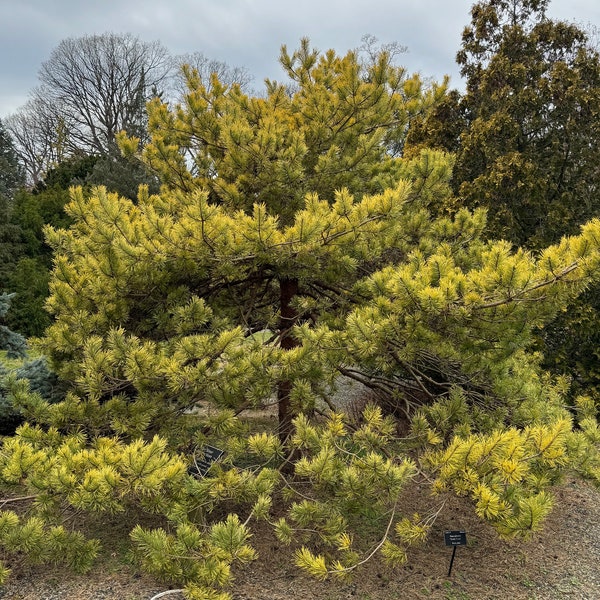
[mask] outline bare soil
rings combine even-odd
[[[529,541],[500,541],[489,526],[478,519],[463,500],[453,499],[448,503],[436,522],[431,536],[425,545],[412,549],[407,565],[392,570],[377,557],[359,570],[351,580],[317,582],[300,573],[290,559],[291,551],[268,536],[257,536],[253,541],[258,544],[259,559],[247,567],[235,572],[236,581],[231,591],[234,600],[302,600],[316,598],[323,600],[398,600],[402,599],[463,600],[562,600],[600,600],[600,491],[576,478],[569,478],[555,490],[557,501],[544,529]],[[0,591],[1,600],[148,600],[158,593],[168,590],[169,586],[138,573],[108,548],[98,569],[84,576],[76,576],[62,569],[34,568],[16,565],[11,579]],[[468,545],[458,547],[451,575],[447,576],[453,549],[444,546],[444,530],[466,530]],[[162,598],[180,600],[184,596],[173,594]]]

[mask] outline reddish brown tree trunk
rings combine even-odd
[[[299,341],[292,336],[291,330],[297,319],[297,314],[292,305],[292,301],[298,293],[298,280],[294,278],[280,280],[280,318],[279,322],[280,342],[280,346],[284,349],[289,349],[299,346]],[[293,430],[292,421],[296,415],[292,409],[290,398],[291,386],[291,381],[287,380],[278,382],[278,431],[280,440],[284,443],[288,440]]]

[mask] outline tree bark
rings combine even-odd
[[[293,298],[298,294],[299,285],[297,278],[288,278],[280,280],[280,317],[279,322],[280,344],[281,348],[286,349],[291,349],[299,345],[298,340],[292,335],[291,330],[296,322],[297,314],[292,305]],[[296,416],[291,405],[290,395],[292,383],[288,380],[278,382],[278,431],[280,440],[285,444],[293,431],[292,420]]]

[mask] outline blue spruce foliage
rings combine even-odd
[[[2,320],[8,311],[14,294],[0,294],[0,350],[5,350],[8,359],[25,359],[20,366],[11,369],[0,357],[0,434],[7,435],[14,433],[15,429],[23,422],[23,418],[19,410],[13,405],[7,379],[10,374],[14,374],[18,379],[28,380],[30,392],[38,394],[44,399],[50,402],[56,402],[62,400],[65,394],[64,386],[55,374],[49,368],[45,357],[39,357],[28,359],[26,339],[21,335],[12,331],[6,326],[1,324]]]

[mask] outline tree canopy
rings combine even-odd
[[[389,52],[381,52],[374,58],[353,51],[342,57],[330,51],[321,55],[311,48],[308,40],[303,40],[300,48],[291,54],[283,48],[281,63],[289,79],[289,84],[267,81],[265,96],[247,96],[237,84],[223,85],[215,75],[210,82],[203,81],[194,69],[186,68],[188,92],[176,110],[171,110],[169,104],[154,98],[149,107],[149,129],[152,141],[143,150],[144,159],[169,187],[189,191],[199,187],[210,190],[210,200],[223,202],[234,208],[251,210],[254,203],[265,203],[271,212],[284,216],[286,210],[293,214],[302,203],[308,191],[330,198],[336,189],[346,188],[352,193],[378,192],[387,185],[386,174],[393,164],[391,152],[402,144],[410,121],[429,107],[443,94],[444,85],[425,86],[418,76],[407,76],[406,69],[394,65]]]
[[[599,157],[596,141],[600,132],[600,58],[589,42],[584,31],[575,25],[547,18],[545,12],[548,1],[522,0],[515,2],[488,0],[473,5],[471,24],[464,30],[462,46],[456,57],[468,87],[462,103],[467,119],[467,125],[461,138],[454,175],[457,190],[468,206],[485,206],[488,211],[490,235],[507,239],[518,245],[539,248],[559,240],[562,235],[576,232],[579,225],[597,214]]]
[[[508,2],[491,0],[474,4],[457,59],[466,82],[466,93],[451,92],[409,132],[407,143],[409,153],[428,146],[449,150],[456,153],[452,187],[461,198],[459,203],[488,210],[488,237],[502,237],[537,252],[563,235],[575,233],[586,220],[598,216],[598,160],[597,143],[600,108],[599,80],[600,58],[587,31],[574,24],[551,20],[546,13],[548,2],[523,0]],[[597,349],[600,336],[596,318],[600,296],[595,285],[540,331],[536,347],[543,351],[545,367],[572,379],[572,399],[579,393],[596,393],[600,382]]]
[[[54,49],[49,59],[42,64],[39,75],[40,86],[35,95],[48,106],[52,106],[57,118],[64,122],[65,134],[64,143],[89,153],[106,154],[114,143],[115,134],[122,130],[134,133],[144,115],[144,106],[154,90],[160,89],[161,83],[169,73],[169,53],[159,42],[143,42],[130,34],[120,35],[109,33],[65,39]]]
[[[212,72],[218,73],[224,82],[247,85],[251,79],[246,70],[209,59],[199,52],[174,57],[159,41],[146,42],[130,34],[107,33],[86,35],[61,41],[41,67],[39,74],[39,85],[31,92],[29,100],[5,120],[30,185],[38,185],[50,171],[64,161],[95,155],[101,159],[96,179],[105,176],[107,185],[116,179],[122,187],[126,170],[134,170],[133,178],[140,184],[140,165],[122,161],[115,144],[115,136],[122,130],[146,142],[147,130],[146,102],[155,96],[172,101],[179,100],[184,79],[180,68],[185,64],[196,69],[203,80],[208,83]]]

